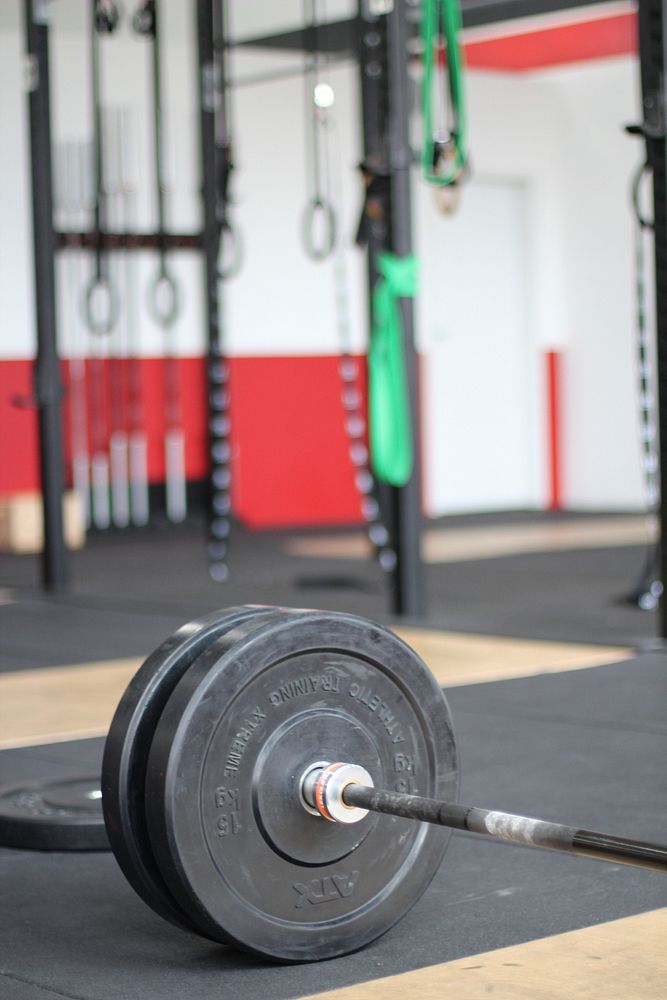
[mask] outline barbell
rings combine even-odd
[[[388,629],[353,615],[246,605],[211,614],[184,625],[148,657],[128,686],[115,713],[105,746],[102,775],[104,817],[113,852],[130,883],[151,908],[177,926],[278,961],[297,962],[330,958],[360,949],[392,927],[423,894],[443,859],[452,827],[521,844],[555,849],[638,866],[667,870],[667,848],[492,810],[458,805],[458,759],[449,706],[435,679],[415,651]]]

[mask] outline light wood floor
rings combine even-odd
[[[644,545],[657,537],[654,522],[644,516],[628,517],[609,516],[578,520],[512,525],[426,528],[423,537],[423,556],[427,563],[440,563],[472,560],[534,552],[586,548]],[[332,536],[297,536],[286,541],[284,549],[292,555],[314,558],[345,559],[367,559],[370,553],[370,544],[362,531]]]
[[[630,917],[414,971],[315,995],[322,1000],[450,1000],[482,1000],[488,996],[496,1000],[664,1000],[667,995],[667,908]],[[303,1000],[315,1000],[314,995]]]
[[[115,708],[127,684],[140,665],[142,658],[127,658],[81,665],[14,672],[0,675],[0,749],[105,735]],[[424,659],[443,687],[529,676],[545,672],[593,667],[629,658],[632,651],[621,647],[609,647],[471,635],[413,628],[404,628],[396,630]]]

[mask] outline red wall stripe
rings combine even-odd
[[[469,68],[488,69],[511,72],[522,72],[551,66],[562,65],[626,54],[635,54],[638,50],[637,21],[635,13],[630,12],[606,17],[560,25],[546,26],[542,29],[526,31],[489,39],[471,40],[465,44],[466,61]]]
[[[562,497],[561,488],[562,480],[561,415],[561,384],[562,358],[559,352],[549,351],[546,355],[547,407],[549,478],[549,490],[548,509],[554,511],[560,510],[562,506]]]
[[[360,505],[349,460],[337,356],[311,357],[238,357],[230,360],[230,410],[232,427],[233,477],[234,514],[251,527],[276,527],[294,525],[353,523],[360,521]],[[127,413],[127,378],[133,363],[141,384],[144,421],[149,447],[149,478],[154,484],[164,481],[163,439],[164,433],[164,359],[146,358],[138,362],[117,361],[87,362],[89,448],[100,447],[107,441],[115,413]],[[37,424],[35,410],[18,409],[12,401],[16,395],[29,396],[32,383],[32,361],[0,361],[0,493],[39,490]],[[186,435],[186,472],[188,479],[203,479],[207,466],[207,434],[204,404],[206,388],[204,359],[191,357],[178,359],[183,424]],[[65,451],[69,462],[70,446],[69,366],[63,362]],[[120,398],[111,385],[112,372],[125,387],[120,404],[112,411],[110,398]],[[103,433],[91,434],[92,414]]]
[[[33,391],[32,364],[25,360],[0,360],[0,493],[28,491],[36,489],[39,481],[39,457],[37,439],[37,422],[35,409],[17,405],[18,400],[28,402]]]

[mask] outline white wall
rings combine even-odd
[[[640,470],[636,359],[635,354],[634,237],[630,198],[630,177],[643,156],[642,143],[624,134],[623,125],[639,120],[639,74],[635,60],[624,58],[558,71],[544,79],[560,103],[565,129],[561,138],[564,283],[566,337],[564,450],[566,458],[564,489],[567,503],[576,508],[641,507],[643,492]]]
[[[572,507],[641,506],[635,391],[631,222],[627,201],[628,175],[640,156],[638,146],[621,133],[622,124],[638,116],[636,61],[621,58],[541,74],[469,73],[469,111],[473,174],[459,219],[451,223],[433,211],[430,196],[415,176],[416,246],[426,254],[418,330],[420,348],[433,362],[424,406],[429,460],[427,505],[432,514],[472,507],[541,506],[546,500],[546,437],[542,353],[547,347],[565,350],[565,501]],[[332,266],[308,262],[299,243],[300,214],[306,201],[303,84],[298,78],[239,90],[235,110],[238,171],[234,180],[235,215],[247,245],[243,273],[229,285],[225,305],[230,352],[243,355],[335,353],[339,348]],[[0,357],[29,356],[34,349],[25,96],[21,88],[22,50],[18,1],[2,4],[0,16],[0,82],[3,98],[0,138],[5,154],[0,165],[0,207],[4,237],[0,244],[0,293],[3,305]],[[194,43],[189,4],[168,3],[165,35],[170,191],[169,227],[194,229],[199,223]],[[465,335],[453,353],[443,346],[442,324],[470,317],[485,294],[488,300],[476,334],[493,350],[487,324],[495,306],[508,326],[522,324],[511,351],[523,342],[525,353],[504,355],[509,368],[497,388],[520,385],[521,397],[493,454],[465,438],[472,404],[476,427],[493,426],[503,395],[484,390],[469,398],[463,387],[477,375]],[[137,189],[137,225],[154,225],[146,45],[125,32],[103,45],[111,103],[135,109],[133,174]],[[54,2],[53,87],[55,140],[89,136],[88,69],[81,0]],[[354,67],[338,67],[331,73],[336,92],[334,141],[342,186],[342,228],[351,241],[359,211],[358,99]],[[200,269],[192,256],[173,254],[187,306],[175,330],[176,350],[183,355],[202,352],[204,341]],[[241,37],[259,30],[287,30],[300,22],[300,4],[233,4],[234,30]],[[345,263],[349,275],[353,346],[361,350],[365,335],[365,293],[362,254],[348,245]],[[232,69],[237,76],[298,62],[293,55],[236,53]],[[488,291],[506,280],[494,261],[513,245],[512,297],[504,304]],[[162,336],[144,310],[138,332],[141,354],[160,353]],[[456,246],[456,267],[434,270],[433,247]],[[156,268],[153,256],[141,258],[141,297]],[[504,452],[504,477],[492,469]],[[490,208],[497,195],[501,221]],[[440,427],[451,443],[440,447]],[[333,13],[349,13],[346,0]]]

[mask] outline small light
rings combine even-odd
[[[361,504],[362,514],[367,521],[374,521],[379,515],[379,506],[376,500],[371,497],[364,497]]]
[[[335,100],[335,95],[332,87],[328,83],[321,82],[316,85],[314,89],[314,102],[317,107],[325,109],[332,107]]]
[[[225,415],[214,414],[210,421],[210,428],[213,435],[217,437],[224,437],[229,433],[230,427],[230,419]]]
[[[210,526],[210,532],[212,537],[216,539],[228,538],[230,531],[230,526],[228,521],[223,518],[217,518],[212,520]]]
[[[221,515],[225,515],[229,513],[231,509],[231,503],[229,494],[222,492],[213,495],[212,506],[216,514]]]
[[[355,466],[362,466],[368,461],[368,451],[364,444],[360,442],[356,442],[349,448],[350,459]]]
[[[219,384],[227,381],[228,375],[227,365],[223,361],[216,360],[210,366],[210,380]]]
[[[352,381],[356,379],[357,373],[357,366],[354,360],[350,358],[344,358],[339,365],[339,371],[341,378],[345,381]]]
[[[359,492],[365,494],[370,493],[373,487],[373,481],[372,476],[365,470],[357,473],[355,480],[356,487]]]
[[[219,490],[223,490],[229,487],[231,479],[230,470],[224,466],[217,466],[212,471],[212,479],[214,487]]]
[[[214,462],[222,464],[223,463],[229,461],[230,455],[230,448],[228,443],[223,440],[217,440],[212,443],[211,451],[211,455]]]
[[[366,428],[364,420],[358,416],[351,416],[346,422],[346,430],[349,437],[356,438],[363,436]]]
[[[342,401],[345,408],[349,410],[358,408],[361,402],[359,394],[355,388],[346,388],[342,394]]]
[[[376,547],[381,548],[387,545],[389,538],[388,531],[384,525],[377,523],[369,529],[369,537],[371,541]]]
[[[215,388],[210,394],[209,400],[211,408],[217,410],[222,410],[226,409],[228,402],[227,394],[223,389]]]
[[[211,560],[218,562],[223,561],[226,555],[227,548],[225,541],[211,541],[208,546],[208,553]]]
[[[225,563],[214,563],[209,566],[209,574],[213,581],[220,583],[224,582],[228,579],[229,571]]]
[[[379,553],[378,560],[383,571],[390,572],[395,569],[397,562],[396,554],[392,549],[386,548]]]

